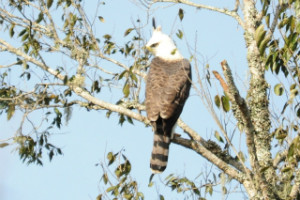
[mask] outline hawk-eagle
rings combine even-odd
[[[156,56],[152,59],[149,72],[147,76],[146,85],[146,100],[145,100],[147,116],[154,130],[154,140],[153,149],[150,162],[150,167],[153,173],[162,173],[166,168],[168,159],[169,147],[171,140],[173,130],[182,110],[187,98],[188,98],[191,85],[191,67],[188,60],[184,59],[169,36],[161,32],[161,26],[153,30],[152,37],[146,45],[147,49]]]

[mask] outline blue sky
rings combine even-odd
[[[55,157],[50,164],[45,156],[43,167],[23,164],[13,146],[0,149],[0,200],[14,200],[21,199],[25,200],[36,199],[46,200],[61,199],[79,200],[84,199],[95,199],[102,187],[99,183],[102,174],[101,167],[94,165],[103,161],[109,151],[118,151],[125,148],[125,154],[130,160],[132,164],[132,175],[140,184],[140,190],[145,193],[146,199],[157,199],[157,192],[165,195],[166,199],[180,199],[176,192],[170,193],[170,189],[159,183],[170,173],[180,174],[192,179],[208,170],[212,166],[195,153],[175,144],[171,145],[168,167],[163,174],[155,178],[158,187],[147,188],[150,173],[149,164],[153,135],[150,127],[146,128],[141,122],[134,122],[135,126],[126,123],[119,127],[117,115],[113,114],[111,118],[107,119],[104,111],[93,111],[87,112],[84,108],[74,107],[73,116],[70,122],[50,138],[52,144],[62,148],[64,155]],[[197,43],[200,74],[208,62],[213,70],[221,71],[219,62],[226,59],[236,75],[238,84],[242,92],[246,91],[245,84],[247,80],[246,49],[243,40],[243,32],[236,22],[230,17],[209,11],[197,9],[181,5],[169,6],[171,4],[158,4],[153,12],[147,13],[146,8],[136,6],[133,1],[125,0],[116,0],[114,1],[105,1],[106,5],[100,8],[99,15],[104,17],[105,21],[96,27],[98,35],[111,34],[116,41],[124,42],[123,34],[125,30],[132,26],[132,21],[140,18],[142,23],[146,24],[148,14],[150,14],[150,19],[154,16],[158,24],[162,25],[163,32],[170,34],[176,41],[178,48],[185,57],[190,58],[186,41],[177,39],[175,34],[179,28],[183,30],[187,41],[192,47]],[[192,90],[191,95],[184,109],[181,118],[189,125],[206,139],[214,139],[213,132],[218,129],[194,90]],[[0,141],[10,137],[15,131],[22,116],[18,111],[8,123],[5,115],[0,115]],[[151,34],[151,22],[143,28],[143,35],[149,40]],[[85,2],[89,14],[93,17],[95,9],[90,0]],[[182,25],[177,15],[179,8],[184,8],[185,14]],[[214,94],[223,92],[214,80],[211,89]],[[101,94],[104,99],[114,99],[116,95],[107,91]],[[0,38],[7,38],[7,32],[1,31]],[[233,9],[234,1],[223,6]],[[212,4],[220,5],[219,1],[205,1]],[[120,58],[126,65],[132,61]],[[219,116],[225,120],[229,120],[220,112]],[[32,120],[41,117],[37,114],[32,116]],[[230,197],[244,197],[239,194],[234,194]],[[229,125],[229,131],[233,131],[233,127]],[[181,130],[177,128],[177,132],[184,134]],[[217,168],[216,175],[220,172]],[[238,185],[234,183],[232,187]],[[207,199],[211,199],[208,194]]]

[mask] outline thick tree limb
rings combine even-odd
[[[269,133],[270,129],[270,123],[268,106],[267,89],[267,85],[264,74],[265,72],[265,67],[261,56],[258,47],[257,43],[255,39],[255,32],[258,26],[262,22],[258,21],[259,19],[258,12],[256,8],[255,1],[251,0],[243,0],[243,10],[245,25],[245,33],[244,35],[247,46],[247,58],[250,71],[251,75],[250,84],[247,97],[251,97],[248,101],[249,108],[251,111],[251,120],[255,129],[254,140],[256,149],[256,153],[260,167],[266,169],[261,175],[257,174],[257,180],[260,180],[259,183],[262,193],[265,199],[275,199],[276,195],[276,189],[273,188],[276,184],[276,174],[274,169],[272,166],[272,157],[270,151],[271,148],[270,143],[270,137]],[[260,169],[255,172],[260,172]]]
[[[248,150],[250,158],[250,163],[254,171],[256,178],[260,182],[259,187],[261,187],[266,198],[269,194],[266,188],[269,187],[260,171],[261,170],[256,153],[257,152],[254,140],[255,130],[251,120],[250,112],[247,105],[245,101],[239,94],[239,92],[234,83],[231,71],[228,65],[226,60],[221,62],[224,75],[226,79],[226,83],[222,78],[216,71],[213,72],[215,76],[220,82],[221,85],[232,103],[233,112],[237,120],[242,122],[247,137],[246,138]]]

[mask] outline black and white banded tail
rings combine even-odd
[[[150,167],[153,173],[162,173],[166,168],[168,160],[169,149],[171,138],[168,136],[161,134],[154,134],[154,141],[152,153],[150,163]]]
[[[154,132],[154,141],[152,153],[150,162],[150,166],[152,173],[161,173],[165,170],[167,165],[169,152],[169,148],[171,140],[171,131],[173,130],[169,130],[167,131],[162,129],[164,128],[157,126],[156,125],[156,129]]]

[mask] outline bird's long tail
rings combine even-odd
[[[155,131],[154,136],[154,141],[152,153],[150,162],[150,166],[152,173],[162,173],[166,168],[168,160],[169,148],[171,140],[169,134],[163,134],[163,131]]]

